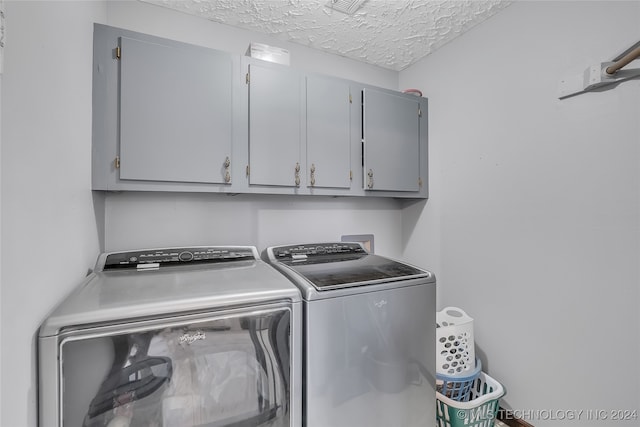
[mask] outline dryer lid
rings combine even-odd
[[[253,306],[283,302],[288,304],[301,301],[300,292],[288,279],[261,260],[255,247],[217,247],[164,248],[101,254],[98,258],[95,270],[60,303],[42,324],[39,333],[40,337],[57,335],[63,330],[77,329],[91,325],[130,321],[134,319],[174,316],[194,312],[226,309],[230,307]],[[150,254],[148,262],[141,263],[130,259],[132,254]],[[184,250],[193,252],[194,260],[179,259]]]

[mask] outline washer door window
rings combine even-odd
[[[230,314],[226,316],[186,322],[157,321],[154,326],[139,328],[132,324],[122,325],[119,332],[101,333],[100,328],[66,338],[61,345],[62,399],[62,427],[82,427],[256,426],[283,427],[289,425],[290,329],[290,312],[286,307],[257,312]]]

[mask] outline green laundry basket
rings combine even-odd
[[[436,427],[493,427],[495,422],[499,406],[498,404],[499,400],[505,393],[503,386],[497,381],[485,373],[481,372],[471,387],[471,392],[468,401],[456,401],[436,392],[436,413]]]

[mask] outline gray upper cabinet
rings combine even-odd
[[[338,79],[316,76],[308,76],[306,80],[306,100],[307,166],[308,186],[318,188],[337,188],[348,189],[351,185],[351,98],[349,82]]]
[[[300,71],[284,65],[94,23],[93,60],[92,142],[92,189],[111,191],[158,191],[386,197],[414,199],[428,197],[427,99],[344,79]]]
[[[232,63],[230,54],[193,46],[171,46],[158,41],[151,42],[128,37],[120,37],[120,180],[161,181],[228,184],[231,180],[230,174],[232,139]]]
[[[302,120],[303,102],[302,93],[301,74],[288,67],[256,60],[249,60],[247,77],[249,108],[249,165],[248,172],[250,185],[268,186],[299,187],[304,176],[303,166],[301,162]]]
[[[236,167],[234,143],[235,116],[241,56],[99,24],[94,24],[92,184],[95,190],[209,191],[230,191],[233,181],[244,178],[244,166]]]
[[[363,117],[363,183],[365,190],[384,191],[418,192],[421,188],[420,161],[421,157],[420,130],[421,111],[419,98],[409,95],[387,91],[365,88],[362,93]]]

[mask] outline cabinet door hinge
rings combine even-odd
[[[418,178],[418,184],[421,189],[423,185],[423,182],[421,178]]]
[[[352,96],[350,92],[349,97],[349,102],[350,104],[354,101],[352,101]]]
[[[120,157],[118,156],[117,155],[114,161],[114,165],[115,169],[119,169],[120,167]]]
[[[246,176],[249,177],[250,175],[250,167],[248,164],[246,167]]]
[[[246,74],[246,84],[249,84],[250,82],[250,74],[248,71]]]
[[[418,110],[418,117],[422,117],[422,112],[420,107]]]
[[[121,58],[121,47],[119,46],[117,46],[115,50],[115,55],[117,60],[120,60]]]
[[[350,181],[354,180],[353,179],[353,172],[354,171],[350,170],[349,177]]]

